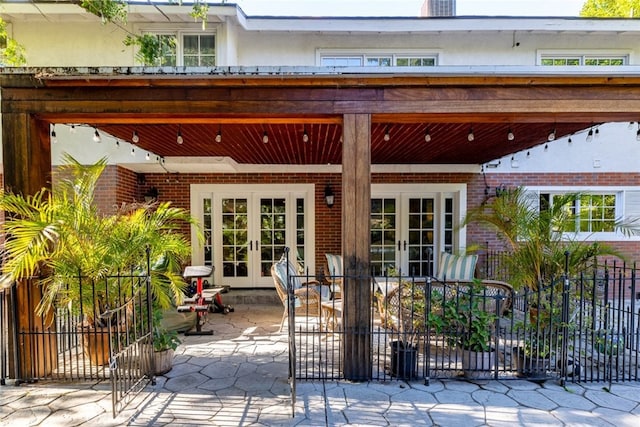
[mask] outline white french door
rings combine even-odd
[[[455,252],[463,250],[465,245],[465,231],[458,226],[466,210],[466,185],[442,184],[407,184],[401,185],[381,184],[372,186],[371,215],[371,267],[374,276],[383,276],[390,267],[404,275],[426,276],[435,274],[440,252]]]
[[[286,246],[291,249],[290,257],[296,257],[300,264],[314,271],[313,260],[314,246],[313,225],[313,185],[287,185],[287,190],[279,190],[273,185],[192,185],[192,212],[198,212],[205,236],[205,244],[199,244],[194,238],[194,262],[214,266],[214,283],[240,288],[260,288],[273,286],[270,268],[282,255]]]

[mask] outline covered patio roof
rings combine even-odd
[[[323,165],[342,163],[343,115],[353,113],[370,115],[370,164],[458,164],[477,165],[548,142],[548,135],[553,132],[556,138],[573,134],[608,121],[637,121],[640,116],[636,102],[628,96],[639,78],[630,67],[614,76],[601,69],[592,74],[572,75],[491,71],[486,73],[442,69],[428,74],[394,74],[357,70],[264,68],[178,69],[133,68],[66,69],[39,70],[31,76],[25,70],[4,75],[3,112],[16,111],[11,87],[27,85],[38,88],[30,102],[35,117],[43,122],[88,125],[163,157],[227,158],[238,164]],[[182,137],[182,145],[177,142],[178,132]],[[621,87],[630,92],[620,94]]]

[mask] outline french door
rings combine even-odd
[[[205,236],[205,243],[194,246],[194,259],[205,265],[214,265],[214,280],[216,284],[229,285],[236,288],[257,288],[272,287],[271,266],[282,256],[285,247],[291,248],[290,257],[295,257],[302,266],[308,267],[313,271],[313,231],[315,227],[310,225],[313,218],[313,185],[287,185],[287,191],[277,190],[273,185],[217,185],[213,186],[201,185],[193,185],[192,190],[192,203],[197,205],[191,212],[199,212]]]
[[[371,213],[371,267],[373,276],[382,276],[392,268],[395,272],[405,275],[425,276],[437,274],[436,267],[440,252],[457,252],[463,250],[465,245],[464,229],[457,227],[466,209],[466,187],[462,185],[421,185],[417,184],[397,185],[382,184],[372,186]]]

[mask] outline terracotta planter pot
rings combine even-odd
[[[91,364],[99,366],[107,365],[109,363],[110,355],[110,348],[108,328],[99,328],[95,329],[91,328],[82,328],[83,349],[84,357],[88,358]]]

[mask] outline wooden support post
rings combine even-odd
[[[343,293],[345,337],[344,353],[344,374],[347,379],[355,381],[366,381],[371,379],[372,369],[370,340],[371,295],[370,266],[370,200],[371,196],[370,153],[371,116],[367,114],[348,114],[344,116],[343,133],[342,188],[343,201],[342,206],[342,248],[345,276]]]
[[[51,155],[48,123],[37,121],[31,114],[20,113],[16,114],[4,113],[2,117],[2,136],[5,191],[30,195],[35,194],[40,188],[51,186]],[[17,316],[9,316],[9,347],[10,355],[9,374],[17,380],[36,378],[48,374],[57,363],[55,334],[49,334],[54,328],[49,318],[45,319],[35,314],[35,308],[41,296],[41,291],[36,280],[26,280],[19,283],[15,291],[15,310],[9,310]],[[30,335],[30,339],[18,336],[18,344],[14,339],[14,332],[18,333],[24,331],[38,332],[40,338]],[[14,359],[15,349],[19,350],[18,357]]]

